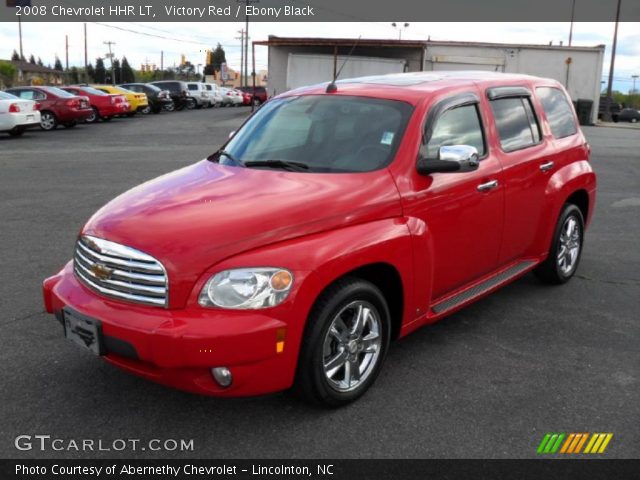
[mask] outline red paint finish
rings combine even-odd
[[[381,264],[395,271],[402,284],[402,313],[395,321],[400,336],[444,316],[431,311],[433,305],[525,259],[538,263],[546,258],[560,208],[573,193],[580,192],[589,198],[587,224],[591,218],[595,197],[595,176],[588,162],[589,150],[581,132],[560,140],[552,137],[543,110],[534,93],[532,103],[543,132],[539,145],[509,153],[501,150],[486,90],[498,86],[520,86],[535,92],[535,86],[548,85],[561,88],[556,82],[529,77],[475,73],[466,78],[464,73],[411,85],[400,86],[360,83],[340,83],[334,95],[355,95],[399,100],[415,107],[394,159],[388,167],[367,173],[305,173],[224,166],[204,160],[141,185],[116,198],[93,215],[81,232],[138,249],[161,261],[169,277],[169,308],[139,305],[99,295],[77,281],[71,263],[43,284],[46,311],[59,314],[66,306],[101,322],[103,335],[131,344],[138,358],[132,359],[109,351],[104,359],[126,370],[159,383],[199,393],[224,396],[254,395],[286,389],[292,385],[307,317],[318,296],[335,280],[362,267]],[[476,172],[421,174],[415,169],[426,118],[438,103],[457,94],[476,94],[487,141],[487,153]],[[282,267],[291,271],[295,280],[288,298],[278,306],[256,310],[231,310],[199,307],[198,294],[210,276],[225,269],[262,266]],[[218,387],[210,373],[210,367],[229,366],[235,380],[229,388]],[[286,95],[326,94],[321,87],[310,87]],[[477,191],[477,185],[496,179],[499,187],[486,192]],[[276,342],[284,328],[287,334],[283,353],[276,352]],[[554,168],[543,172],[539,166],[553,160]]]
[[[97,109],[101,118],[110,118],[118,115],[122,115],[128,113],[130,109],[128,102],[125,101],[124,96],[112,95],[97,95],[82,87],[69,86],[71,87],[62,87],[63,90],[78,96],[84,96],[88,98],[91,106]],[[117,100],[116,102],[117,97],[122,97]]]
[[[39,111],[48,111],[52,112],[60,123],[73,122],[81,122],[92,115],[92,110],[89,104],[89,100],[85,95],[71,97],[59,96],[47,87],[30,86],[28,87],[17,87],[5,90],[8,92],[20,97],[20,92],[27,91],[33,91],[34,98],[40,105]]]

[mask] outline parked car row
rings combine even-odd
[[[43,86],[27,86],[10,88],[0,94],[0,132],[6,132],[13,136],[21,136],[27,129],[38,127],[46,131],[53,130],[61,125],[67,128],[73,128],[79,123],[94,123],[100,121],[109,121],[115,117],[132,117],[139,113],[145,114],[187,109],[192,109],[259,104],[266,100],[266,90],[264,97],[259,97],[250,92],[222,87],[212,83],[190,82],[168,80],[148,83],[127,83],[116,86],[110,85],[83,84],[59,87]]]

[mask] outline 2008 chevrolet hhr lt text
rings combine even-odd
[[[359,78],[290,91],[265,103],[221,148],[206,159],[132,189],[101,208],[80,231],[73,260],[43,284],[45,308],[63,324],[66,337],[125,370],[163,384],[199,393],[223,396],[256,395],[293,388],[307,398],[333,407],[352,401],[368,390],[380,371],[391,341],[454,312],[532,270],[544,281],[559,284],[569,281],[578,267],[585,231],[594,210],[596,179],[589,162],[590,148],[579,128],[567,93],[556,81],[526,76],[478,72],[437,72]]]

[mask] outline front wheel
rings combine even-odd
[[[143,114],[146,115],[150,114],[152,110],[151,106],[148,105],[144,107],[139,111]]]
[[[19,137],[23,135],[25,131],[25,128],[21,127],[14,127],[13,129],[8,132],[10,136],[17,137]]]
[[[196,108],[198,106],[195,99],[191,98],[189,98],[186,103],[186,107],[188,110],[192,110]]]
[[[535,275],[546,283],[559,284],[567,282],[576,272],[579,262],[582,248],[584,231],[584,219],[580,209],[575,204],[565,204],[557,223],[550,251],[547,259],[534,270]]]
[[[321,296],[308,319],[299,359],[295,389],[304,399],[330,407],[338,407],[351,402],[362,396],[373,383],[380,371],[388,348],[390,337],[390,314],[385,298],[378,288],[369,282],[356,278],[345,278],[331,287]]]

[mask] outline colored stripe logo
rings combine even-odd
[[[547,433],[544,436],[537,449],[537,454],[581,454],[601,454],[605,452],[613,436],[613,433]]]

